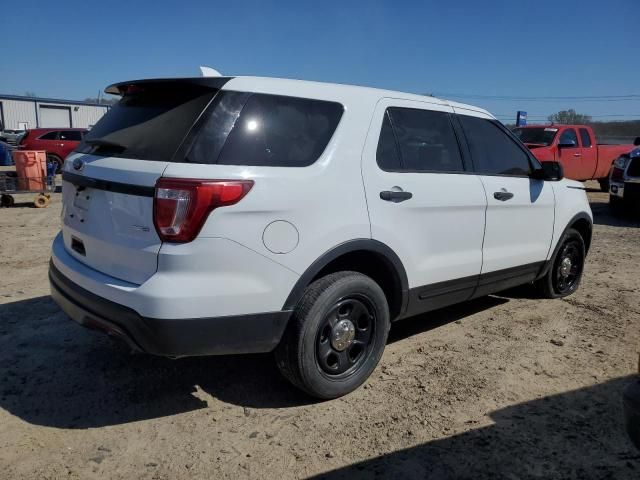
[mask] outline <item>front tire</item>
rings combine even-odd
[[[610,186],[609,177],[605,177],[607,178],[602,178],[598,180],[600,187],[601,191],[607,193],[609,192]]]
[[[306,290],[296,308],[285,333],[275,352],[276,361],[281,372],[290,382],[310,395],[322,399],[337,398],[355,390],[368,378],[378,364],[386,344],[390,323],[389,309],[384,293],[378,284],[370,278],[360,273],[345,271],[331,274],[312,283]]]
[[[546,275],[534,283],[543,298],[559,298],[568,296],[574,293],[579,286],[583,274],[586,251],[584,239],[577,230],[570,228],[565,233],[563,237],[560,241],[560,246],[553,258],[551,266]]]

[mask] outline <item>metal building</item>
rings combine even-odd
[[[111,108],[107,105],[79,101],[9,95],[0,95],[0,130],[8,129],[15,130],[21,130],[35,128],[90,128]]]

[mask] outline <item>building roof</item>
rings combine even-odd
[[[16,95],[10,95],[0,94],[0,100],[8,100],[29,101],[43,103],[67,104],[72,105],[80,105],[102,107],[109,108],[111,105],[103,104],[99,104],[94,102],[90,102],[75,100],[56,99],[52,98],[40,97],[36,97]]]

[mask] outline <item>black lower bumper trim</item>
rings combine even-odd
[[[129,308],[95,295],[66,278],[51,261],[49,271],[52,298],[71,319],[86,327],[103,331],[126,342],[132,350],[163,356],[175,357],[269,352],[277,346],[285,330],[291,311],[279,311],[245,315],[204,318],[166,319],[146,318]]]

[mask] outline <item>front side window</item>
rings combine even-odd
[[[463,163],[458,144],[448,113],[428,110],[394,107],[387,109],[378,147],[378,165],[384,170],[399,170],[415,172],[460,172],[464,170]],[[391,165],[400,163],[400,168],[391,168]]]
[[[592,143],[591,142],[591,138],[587,129],[583,128],[579,129],[582,147],[586,148],[591,147]]]
[[[518,144],[494,121],[486,119],[464,115],[459,116],[472,155],[475,171],[480,174],[526,176],[531,173],[531,165],[528,156]]]
[[[578,145],[578,139],[576,133],[574,129],[566,129],[562,134],[559,140],[559,144],[564,145],[570,145],[573,141],[573,144],[576,148]]]

